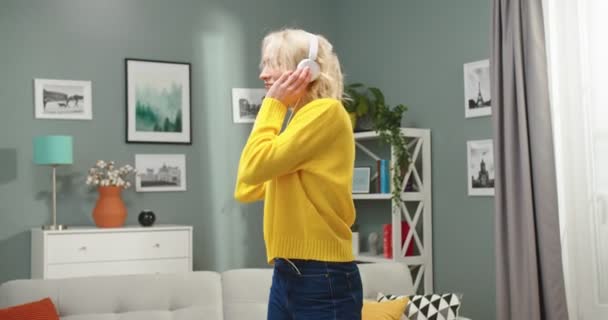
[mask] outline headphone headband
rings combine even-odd
[[[309,46],[309,51],[308,58],[314,61],[316,60],[318,52],[318,39],[316,35],[309,33],[309,39],[310,37]]]

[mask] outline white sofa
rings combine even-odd
[[[13,280],[0,285],[0,308],[24,303],[50,296],[63,320],[164,320],[169,319],[184,320],[195,319],[199,320],[266,319],[267,303],[271,283],[272,269],[239,269],[220,273],[205,271],[177,274],[135,275],[39,280]],[[413,294],[413,288],[410,273],[404,265],[396,263],[380,263],[359,265],[365,298],[375,298],[378,292],[397,294]]]

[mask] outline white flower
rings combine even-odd
[[[88,174],[86,180],[86,184],[100,186],[117,186],[125,189],[131,186],[131,183],[127,179],[131,173],[138,173],[132,166],[128,164],[121,166],[116,166],[115,161],[111,161],[97,160],[94,166],[88,170]]]

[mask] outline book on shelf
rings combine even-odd
[[[380,179],[380,192],[383,193],[390,193],[390,166],[388,160],[384,159],[381,159],[380,162],[380,175],[379,173]]]
[[[383,243],[384,257],[388,259],[393,259],[392,236],[392,224],[383,224]],[[403,246],[410,229],[409,224],[405,221],[401,221],[401,246]],[[414,256],[414,241],[413,236],[408,246],[405,256]]]
[[[376,160],[376,173],[377,175],[375,192],[378,193],[382,192],[381,191],[381,168],[380,164],[381,160]]]

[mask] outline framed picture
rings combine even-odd
[[[244,88],[232,88],[233,123],[254,123],[266,93],[266,89]]]
[[[467,142],[468,191],[469,196],[494,196],[495,169],[494,164],[493,144],[492,140],[475,140]]]
[[[136,191],[141,192],[183,191],[187,190],[186,183],[186,162],[184,154],[137,154],[135,157],[135,167],[137,171],[135,187]]]
[[[490,77],[490,70],[489,59],[480,61],[464,64],[464,85],[465,107],[465,118],[469,118],[487,116],[491,115]]]
[[[370,189],[371,167],[354,167],[353,179],[352,192],[355,193],[370,193]]]
[[[192,144],[191,123],[191,67],[189,63],[158,61],[134,59],[125,59],[126,77],[126,101],[127,108],[126,139],[127,143],[153,143],[176,144]]]
[[[34,79],[35,107],[35,119],[57,119],[80,120],[92,120],[92,94],[91,81],[60,80],[54,79]]]

